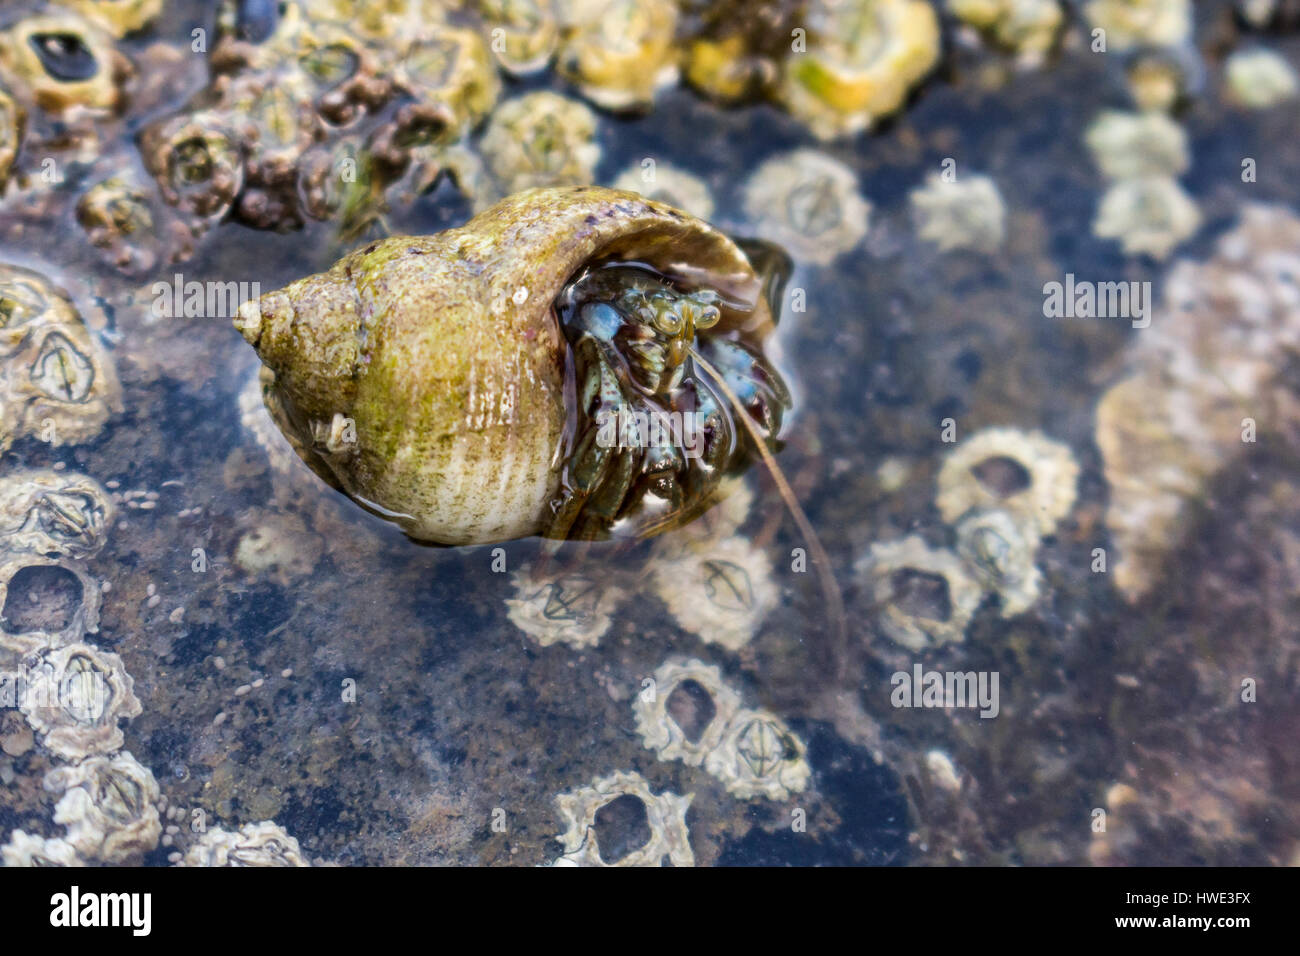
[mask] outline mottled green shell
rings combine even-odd
[[[690,215],[631,193],[595,187],[531,189],[510,197],[458,228],[428,237],[396,237],[374,242],[340,260],[327,272],[301,279],[242,308],[236,324],[274,376],[265,393],[271,413],[302,456],[319,474],[364,504],[393,518],[413,538],[444,544],[488,543],[547,532],[560,475],[561,455],[571,410],[565,404],[566,346],[551,305],[563,287],[585,264],[608,259],[638,260],[690,285],[709,285],[738,307],[724,310],[720,328],[736,328],[757,342],[773,324],[756,274],[741,250],[723,234]]]

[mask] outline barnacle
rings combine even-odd
[[[1038,57],[1048,52],[1053,46],[1064,20],[1064,15],[1058,0],[947,0],[947,6],[953,15],[984,33],[1000,46],[1017,53]]]
[[[1300,76],[1283,57],[1274,51],[1263,49],[1236,51],[1225,62],[1225,72],[1229,95],[1236,102],[1250,109],[1265,109],[1295,98],[1300,94]]]
[[[595,139],[598,117],[582,103],[548,91],[538,91],[504,102],[493,113],[479,145],[489,170],[506,194],[533,187],[582,184],[592,181],[601,150]]]
[[[661,760],[679,759],[690,766],[700,766],[711,751],[722,744],[732,719],[741,706],[741,696],[725,683],[718,668],[696,660],[673,659],[667,662],[655,671],[652,684],[638,693],[633,701],[633,711],[637,729],[645,746],[654,751]]]
[[[1083,9],[1092,27],[1104,30],[1108,49],[1120,51],[1140,46],[1175,46],[1188,40],[1191,34],[1191,5],[1189,0],[1089,0]]]
[[[44,782],[45,790],[61,795],[55,807],[54,821],[67,827],[66,839],[82,857],[108,863],[120,863],[155,849],[162,829],[157,806],[161,793],[153,774],[127,751],[111,756],[91,756],[75,764],[61,766],[47,773]]]
[[[650,160],[648,165],[644,162],[626,170],[613,180],[612,188],[636,192],[646,197],[687,212],[703,220],[709,220],[713,215],[714,203],[709,187],[702,179],[684,170],[666,163],[656,163]]]
[[[485,43],[476,30],[440,28],[428,36],[416,37],[395,65],[393,75],[396,86],[413,97],[416,103],[435,106],[446,113],[453,132],[463,132],[491,111],[499,96],[500,82]]]
[[[1163,114],[1154,112],[1136,113],[1108,110],[1102,112],[1087,128],[1085,140],[1096,164],[1103,174],[1112,179],[1123,180],[1143,176],[1179,176],[1187,170],[1189,163],[1188,139],[1182,127]]]
[[[911,89],[932,69],[940,54],[940,35],[937,17],[931,5],[923,0],[811,0],[806,13],[807,49],[794,51],[785,59],[779,91],[781,101],[791,113],[804,122],[819,139],[831,139],[863,130],[880,118],[899,110]]]
[[[526,75],[542,69],[549,63],[559,44],[560,30],[555,0],[476,0],[475,6],[479,9],[491,38],[490,46],[500,66],[512,75]]]
[[[854,173],[839,161],[817,150],[801,149],[766,160],[751,176],[744,188],[744,207],[758,234],[786,248],[797,259],[820,265],[827,265],[856,246],[867,232],[871,205],[861,194]]]
[[[971,510],[1001,509],[1016,518],[1027,520],[1040,536],[1051,534],[1059,521],[1069,513],[1076,499],[1079,467],[1068,447],[1037,432],[1006,428],[991,428],[976,433],[961,442],[945,459],[937,479],[936,505],[945,520],[953,524]]]
[[[1038,601],[1043,575],[1036,564],[1036,552],[1039,541],[1037,526],[1023,518],[1017,518],[1002,509],[972,513],[960,521],[956,529],[956,550],[976,578],[1000,596],[1002,617],[1011,617],[1026,611]]]
[[[965,249],[994,252],[1001,246],[1005,233],[1005,208],[996,184],[988,176],[968,175],[949,182],[936,172],[928,177],[925,184],[912,192],[909,197],[921,238],[935,242],[942,251]]]
[[[94,184],[82,194],[76,206],[77,219],[93,245],[104,251],[108,259],[123,272],[137,273],[150,268],[157,263],[159,230],[150,207],[149,194],[132,176],[113,176]]]
[[[873,543],[868,553],[856,563],[855,570],[863,577],[877,612],[879,626],[891,640],[914,652],[964,640],[966,626],[982,601],[984,592],[961,560],[949,550],[929,548],[919,536],[912,535],[899,540]]]
[[[97,631],[102,594],[98,582],[90,578],[77,561],[28,553],[0,552],[0,647],[26,655],[51,647],[60,647],[80,640],[87,634]]]
[[[764,710],[740,709],[732,717],[721,742],[705,756],[705,770],[723,781],[728,791],[740,799],[764,798],[781,801],[805,789],[811,776],[811,766],[807,763],[805,745],[778,717]]]
[[[560,0],[563,34],[557,64],[559,70],[577,85],[585,97],[606,109],[619,110],[649,106],[657,90],[675,82],[678,74],[677,48],[674,42],[678,13],[676,0]]]
[[[1192,236],[1200,226],[1201,216],[1196,204],[1171,176],[1159,175],[1126,179],[1113,184],[1102,198],[1093,226],[1096,237],[1119,240],[1125,255],[1147,254],[1157,259],[1166,258],[1176,246]]]
[[[62,838],[45,838],[27,833],[19,828],[12,832],[9,843],[0,847],[0,859],[5,867],[80,867],[86,865],[72,845]]]
[[[234,132],[226,124],[220,112],[206,110],[180,114],[146,130],[142,138],[142,154],[166,201],[184,213],[202,219],[219,219],[229,211],[243,186],[244,164]]]
[[[769,300],[781,278],[761,277],[739,246],[698,219],[633,194],[594,187],[524,191],[481,214],[464,227],[429,237],[396,237],[371,243],[319,274],[242,306],[236,324],[275,376],[264,396],[277,424],[317,473],[419,539],[451,544],[482,543],[535,534],[575,538],[649,536],[692,519],[720,499],[726,477],[746,469],[760,441],[773,444],[790,395],[760,349],[775,320]],[[339,422],[350,442],[331,441]],[[767,268],[784,266],[768,255]]]
[[[257,824],[247,824],[234,832],[213,828],[204,833],[200,840],[188,850],[179,866],[190,867],[310,867],[310,863],[302,856],[298,841],[273,821],[263,821]]]
[[[120,104],[129,64],[114,48],[110,37],[92,23],[70,12],[62,11],[21,18],[0,34],[0,75],[7,79],[18,96],[51,113],[61,113],[76,106],[105,111],[114,109]]]
[[[544,647],[560,642],[576,648],[595,646],[613,622],[612,614],[627,596],[621,589],[598,576],[578,571],[542,570],[536,563],[512,574],[511,581],[515,597],[506,599],[510,620],[521,630]]]
[[[240,537],[232,556],[235,565],[249,575],[268,575],[285,586],[311,573],[316,566],[323,547],[323,539],[308,530],[300,517],[292,513],[255,510],[246,519],[252,526]]]
[[[0,474],[0,539],[6,552],[77,558],[88,557],[98,552],[104,544],[107,528],[111,525],[115,508],[106,491],[92,478],[78,473],[48,469],[18,469]]]
[[[112,411],[120,409],[120,389],[113,365],[68,299],[57,292],[39,275],[19,267],[0,265],[0,453],[17,438],[34,434],[55,445],[84,441],[96,435]]]
[[[639,774],[619,772],[594,780],[592,784],[556,796],[556,807],[567,828],[558,838],[563,847],[563,855],[553,864],[560,866],[660,866],[665,864],[678,867],[695,865],[685,815],[694,795],[679,796],[669,791],[655,795]],[[633,832],[605,836],[607,847],[602,851],[599,841],[601,834],[615,826],[607,817],[620,815],[631,817],[622,828]],[[620,810],[601,813],[616,804]]]
[[[771,565],[765,554],[744,537],[733,536],[709,541],[687,549],[674,548],[670,543],[652,564],[653,586],[682,628],[697,635],[706,642],[715,643],[734,651],[748,643],[777,600],[779,589],[773,578]]]
[[[86,644],[72,644],[46,651],[27,673],[27,692],[22,709],[33,729],[43,735],[43,744],[54,753],[68,760],[81,760],[89,755],[113,753],[121,748],[125,738],[117,722],[140,715],[142,707],[134,694],[132,678],[126,672],[118,655],[98,650]]]

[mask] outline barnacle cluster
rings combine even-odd
[[[558,837],[564,853],[552,864],[558,866],[694,866],[694,861],[685,816],[694,795],[680,796],[671,792],[653,793],[647,781],[637,773],[618,772],[555,797],[556,807],[567,829]],[[614,836],[605,836],[606,847],[601,847],[602,833],[613,831]]]
[[[42,787],[56,798],[52,822],[66,827],[63,837],[44,837],[16,829],[0,851],[5,866],[81,866],[93,863],[125,863],[153,850],[161,837],[160,789],[153,773],[126,750],[122,722],[140,715],[142,707],[120,656],[87,642],[98,629],[101,586],[84,568],[84,561],[101,551],[117,510],[113,497],[91,477],[60,469],[15,469],[0,475],[0,697],[20,712],[44,748],[60,762],[46,773]],[[265,824],[255,832],[246,831],[212,854],[277,853],[279,846]],[[297,860],[297,845],[290,839],[283,842],[285,857]]]
[[[690,766],[700,766],[723,782],[729,792],[741,799],[765,798],[779,801],[804,790],[811,776],[802,741],[777,717],[766,710],[743,708],[740,694],[726,684],[718,668],[693,659],[672,659],[655,671],[651,684],[634,698],[633,707],[637,728],[646,747],[663,760],[678,759]]]
[[[72,302],[41,276],[26,269],[0,264],[0,454],[17,439],[32,436],[54,445],[83,442],[95,436],[112,413],[121,409],[120,388],[113,363]]]
[[[967,626],[987,593],[997,594],[1004,618],[1030,610],[1039,598],[1043,578],[1035,559],[1041,540],[1054,533],[1060,521],[1072,510],[1076,499],[1079,466],[1068,448],[1036,431],[992,427],[971,435],[950,453],[939,470],[935,502],[940,515],[954,529],[955,549],[931,547],[918,535],[873,544],[855,566],[876,608],[878,625],[891,640],[913,652],[963,640]]]
[[[1128,354],[1129,373],[1104,394],[1097,407],[1096,438],[1111,491],[1106,521],[1119,555],[1113,566],[1117,587],[1132,600],[1144,595],[1153,586],[1166,554],[1180,538],[1193,505],[1203,497],[1213,476],[1250,448],[1251,424],[1277,422],[1295,399],[1285,375],[1287,358],[1300,343],[1300,253],[1300,219],[1282,207],[1251,205],[1243,211],[1239,225],[1220,239],[1214,255],[1205,262],[1179,262],[1167,273],[1161,305]]]
[[[1101,172],[1112,181],[1099,206],[1092,230],[1097,237],[1117,239],[1126,255],[1144,254],[1160,259],[1167,257],[1178,244],[1194,235],[1202,220],[1196,205],[1176,180],[1188,167],[1186,134],[1175,123],[1160,113],[1127,114],[1109,110],[1101,114],[1088,129],[1085,139]]]
[[[941,251],[961,249],[994,252],[1002,245],[1005,234],[1005,208],[999,189],[990,177],[979,175],[965,175],[951,180],[938,173],[929,175],[924,185],[914,190],[909,198],[921,238],[936,243]]]

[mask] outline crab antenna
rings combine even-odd
[[[768,447],[762,431],[722,376],[695,348],[691,347],[690,351],[694,359],[718,386],[739,417],[748,432],[799,530],[804,537],[813,556],[820,584],[828,604],[828,611],[834,634],[834,664],[838,677],[843,677],[847,650],[847,623],[841,591],[830,567],[830,560],[817,534],[799,503],[796,496]]]

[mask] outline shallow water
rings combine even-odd
[[[625,574],[632,591],[596,647],[540,646],[509,619],[513,572],[541,559],[542,543],[525,539],[494,549],[422,547],[299,468],[281,478],[240,416],[239,396],[259,362],[227,319],[153,319],[148,291],[155,280],[250,281],[267,291],[327,266],[349,248],[326,222],[281,235],[224,222],[190,261],[127,279],[96,257],[64,203],[40,230],[0,248],[0,261],[33,267],[60,283],[110,344],[124,390],[124,408],[93,441],[56,448],[25,437],[0,459],[0,469],[63,465],[125,491],[157,491],[156,508],[125,506],[89,572],[107,583],[95,645],[120,655],[144,711],[124,726],[126,748],[154,773],[168,804],[227,828],[273,819],[298,840],[307,858],[344,864],[544,864],[561,855],[555,796],[619,770],[641,773],[654,790],[694,795],[687,818],[696,863],[736,865],[983,863],[1279,863],[1293,857],[1300,826],[1294,681],[1297,562],[1296,484],[1295,426],[1264,420],[1261,441],[1213,479],[1148,596],[1132,604],[1091,567],[1094,548],[1111,546],[1104,517],[1109,491],[1095,437],[1095,409],[1138,331],[1121,320],[1044,318],[1043,283],[1064,278],[1163,282],[1169,265],[1129,256],[1091,230],[1104,182],[1083,143],[1083,131],[1102,108],[1129,108],[1122,81],[1106,58],[1068,49],[1040,70],[1017,72],[991,52],[958,48],[906,109],[873,133],[821,146],[793,119],[766,105],[724,111],[679,88],[662,94],[648,117],[601,117],[599,184],[648,157],[693,171],[711,187],[723,230],[752,236],[741,199],[744,182],[766,157],[812,145],[849,166],[873,208],[866,240],[829,266],[799,265],[790,285],[806,291],[807,312],[783,315],[776,349],[796,397],[779,460],[821,538],[847,605],[850,648],[835,649],[816,575],[791,572],[792,549],[807,547],[760,468],[748,477],[756,501],[741,529],[772,566],[772,606],[751,642],[733,652],[685,630],[640,572],[661,559],[650,544],[565,549],[553,559],[592,575]],[[986,597],[959,642],[913,654],[889,639],[857,562],[873,543],[918,534],[933,547],[951,547],[955,534],[933,503],[948,418],[962,438],[994,425],[1039,431],[1066,445],[1080,466],[1077,502],[1037,551],[1044,584],[1032,609],[1005,619]],[[631,703],[645,679],[674,654],[717,664],[748,707],[766,707],[806,743],[811,782],[785,800],[739,800],[703,768],[658,759],[637,733]],[[1191,168],[1181,179],[1204,221],[1173,258],[1206,259],[1248,201],[1300,207],[1300,108],[1245,111],[1224,104],[1218,4],[1196,5],[1209,82],[1178,119],[1191,137]],[[917,237],[906,197],[946,157],[997,182],[1007,207],[1007,241],[996,255],[940,251]],[[999,674],[999,716],[984,721],[968,708],[910,709],[891,705],[891,674],[923,668]],[[58,835],[42,776],[56,761],[39,746],[0,753],[0,830]],[[471,205],[446,185],[386,218],[392,232],[427,233],[465,222]],[[243,536],[260,528],[295,539],[305,565],[248,573],[234,559]],[[1095,808],[1122,817],[1117,783],[1141,795],[1109,855],[1096,853]],[[122,44],[181,43],[200,5],[176,5],[152,31]],[[1263,42],[1300,68],[1300,35],[1264,35]],[[144,857],[159,866],[196,839],[182,831]],[[503,98],[533,87],[566,88],[552,76],[509,84]],[[948,790],[931,752],[945,754],[962,783]],[[20,714],[0,713],[0,741],[21,734]],[[1258,677],[1259,702],[1237,703],[1240,679]],[[907,468],[896,488],[878,470],[891,458]],[[1258,157],[1258,182],[1240,182],[1241,157]],[[193,570],[194,548],[209,556],[205,572]]]

